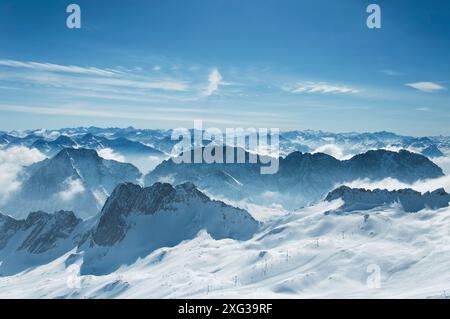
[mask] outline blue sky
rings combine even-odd
[[[450,2],[445,0],[416,1],[303,0],[180,0],[124,1],[0,0],[0,130],[78,126],[132,126],[146,128],[192,127],[194,120],[203,120],[207,126],[224,127],[276,127],[283,130],[298,129],[313,129],[339,132],[387,130],[410,135],[450,135],[450,40]],[[79,31],[66,28],[66,6],[76,2],[81,8],[82,27]],[[369,3],[378,3],[382,10],[382,29],[368,30],[366,8]]]

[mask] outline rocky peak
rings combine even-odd
[[[61,160],[65,161],[66,160],[80,160],[87,161],[92,160],[95,162],[99,162],[102,160],[98,155],[96,151],[91,149],[85,149],[81,148],[77,149],[71,148],[66,148],[62,150],[53,158],[56,161]]]
[[[341,186],[328,194],[325,200],[330,201],[341,199],[345,202],[339,209],[339,211],[346,212],[361,210],[374,209],[372,208],[398,203],[402,205],[405,212],[417,212],[425,208],[437,209],[449,206],[450,196],[444,189],[438,189],[432,192],[421,193],[412,189],[403,189],[391,191],[378,189],[372,190],[360,189],[356,189],[345,186]]]
[[[212,200],[196,188],[194,184],[190,183],[185,183],[174,187],[170,184],[164,183],[156,183],[149,187],[144,188],[130,183],[123,183],[116,187],[114,191],[103,207],[97,226],[93,233],[94,242],[102,246],[106,246],[111,245],[120,241],[125,237],[128,226],[127,220],[130,215],[141,216],[150,216],[159,214],[179,211],[186,215],[191,211],[195,212],[195,206],[202,211],[207,205],[219,203]],[[232,208],[222,203],[216,206],[219,208]]]
[[[75,228],[81,223],[81,219],[78,219],[72,211],[59,211],[52,214],[40,211],[30,213],[26,219],[21,220],[17,220],[11,217],[0,214],[0,250],[4,248],[8,243],[9,239],[19,232],[24,234],[22,238],[19,242],[15,243],[18,251],[25,250],[31,253],[36,254],[42,253],[56,246],[60,240],[64,240],[70,236]]]

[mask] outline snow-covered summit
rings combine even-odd
[[[84,251],[84,262],[82,268],[83,273],[103,274],[113,271],[123,264],[129,264],[146,255],[158,248],[175,246],[185,240],[194,238],[200,231],[205,230],[215,239],[229,238],[239,240],[246,240],[252,237],[261,225],[247,211],[229,206],[222,202],[212,200],[190,183],[175,186],[165,183],[156,183],[150,187],[145,188],[129,183],[124,183],[117,187],[105,204],[93,229],[90,236],[83,245],[79,246],[79,251]]]
[[[199,232],[205,231],[213,238],[219,240],[228,238],[238,240],[249,240],[260,228],[260,224],[247,211],[227,205],[222,202],[212,200],[190,183],[174,186],[168,184],[158,183],[150,187],[144,188],[131,183],[122,183],[115,189],[99,214],[94,218],[82,221],[73,212],[61,211],[51,214],[40,211],[31,213],[24,219],[17,219],[0,213],[0,276],[14,274],[29,268],[45,264],[70,252],[75,252],[74,258],[68,259],[68,263],[77,260],[77,256],[82,256],[82,273],[104,274],[114,271],[122,265],[133,263],[140,257],[144,257],[160,247],[172,247],[184,241],[195,238]]]
[[[62,150],[55,156],[25,168],[20,177],[21,188],[12,195],[2,207],[3,211],[15,217],[22,218],[30,212],[39,210],[51,212],[63,209],[73,211],[79,216],[85,218],[90,217],[99,212],[106,199],[118,184],[125,182],[137,182],[141,176],[139,170],[132,165],[111,160],[106,160],[100,157],[95,150],[85,149],[75,149],[70,148]]]
[[[107,201],[100,215],[99,223],[93,234],[93,238],[96,244],[103,246],[113,245],[125,238],[129,227],[127,219],[149,216],[148,221],[153,215],[157,220],[160,216],[165,223],[170,221],[169,227],[177,231],[169,235],[176,237],[184,231],[194,235],[202,228],[206,228],[213,237],[220,238],[230,237],[238,239],[244,239],[250,237],[259,225],[246,211],[229,206],[222,202],[212,200],[200,191],[191,183],[182,184],[175,187],[167,183],[156,183],[150,187],[145,188],[129,183],[125,183],[118,186]],[[183,219],[187,224],[182,224]]]
[[[15,219],[10,216],[0,214],[0,258],[1,262],[0,273],[1,275],[17,273],[30,267],[46,263],[51,261],[75,246],[77,241],[75,236],[76,230],[83,221],[76,217],[74,213],[69,211],[59,211],[51,214],[39,211],[30,213],[26,219]]]
[[[449,206],[450,196],[443,188],[430,192],[423,193],[410,189],[404,189],[392,191],[378,189],[372,190],[360,189],[356,189],[345,186],[341,186],[328,194],[326,201],[331,201],[339,199],[342,199],[344,203],[338,210],[340,212],[349,212],[359,210],[368,210],[377,207],[390,205],[398,202],[406,212],[417,212],[425,208],[437,209]]]

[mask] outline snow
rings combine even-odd
[[[390,191],[378,189],[372,190],[350,188],[345,186],[342,186],[329,193],[326,200],[331,201],[339,198],[346,202],[337,210],[346,213],[358,210],[366,210],[377,207],[388,205],[396,205],[406,212],[415,213],[427,207],[434,209],[447,207],[449,206],[450,196],[444,189],[438,189],[432,192],[421,193],[410,189],[406,189]]]
[[[338,197],[301,209],[298,204],[283,208],[280,203],[303,196],[309,191],[314,192],[314,183],[322,184],[331,171],[322,164],[319,171],[300,187],[289,187],[289,191],[269,186],[266,179],[258,182],[259,175],[247,175],[241,170],[222,170],[213,175],[209,169],[192,175],[204,181],[211,178],[211,183],[204,183],[201,190],[212,198],[245,210],[260,223],[253,224],[243,211],[237,215],[234,209],[217,202],[205,201],[202,196],[187,201],[180,192],[177,201],[157,211],[146,214],[137,206],[121,216],[133,200],[128,197],[119,201],[117,212],[126,225],[124,239],[105,246],[99,245],[91,235],[99,224],[100,215],[77,223],[60,224],[48,215],[43,222],[29,226],[25,220],[16,225],[5,215],[0,220],[0,264],[0,298],[446,298],[450,295],[450,207],[423,205],[422,195],[411,192],[366,191],[356,194],[352,203],[344,202],[345,197]],[[0,136],[0,182],[3,188],[0,200],[25,186],[17,180],[23,167],[46,157],[35,149],[27,149],[39,139],[33,135],[43,136],[43,152],[59,152],[65,139],[53,140],[61,137],[71,137],[80,151],[81,146],[98,151],[102,157],[135,163],[143,174],[164,160],[172,148],[171,131],[104,128],[93,127],[55,130],[39,130]],[[434,146],[445,155],[430,159],[448,174],[450,170],[450,138],[441,136],[420,138],[401,136],[386,132],[337,134],[318,131],[282,132],[280,141],[281,153],[286,155],[295,151],[328,153],[342,160],[349,160],[356,154],[379,149],[398,151],[405,149],[419,154]],[[81,194],[91,193],[93,204],[106,202],[114,186],[128,174],[124,165],[101,159],[101,171],[111,177],[99,182],[92,163],[83,155],[79,162],[72,159],[70,174],[62,176],[67,164],[49,165],[50,174],[43,174],[39,181],[48,176],[60,177],[62,186],[53,194],[44,196],[39,205],[61,203],[60,198],[79,203]],[[430,174],[422,174],[423,161],[416,167],[408,164],[404,153],[399,163],[412,172],[401,181],[394,179],[397,167],[390,154],[380,157],[380,175],[374,175],[367,162],[377,156],[361,158],[356,168],[367,169],[371,174],[358,173],[357,180],[346,182],[347,186],[393,190],[411,188],[423,193],[441,188],[450,191],[449,175],[427,180]],[[178,184],[191,178],[180,178],[172,166],[157,180]],[[407,213],[397,199],[401,195],[414,205],[416,213]],[[292,176],[297,164],[286,168],[286,178]],[[133,175],[133,182],[142,182],[143,177]],[[317,155],[313,162],[318,164],[323,156]],[[40,188],[47,189],[51,186],[43,182]],[[70,216],[60,211],[63,221]],[[294,186],[300,181],[293,175]],[[225,193],[223,181],[230,190]],[[286,185],[284,178],[277,185]],[[372,205],[360,206],[370,200]],[[115,229],[106,227],[106,233]],[[228,196],[235,193],[242,196]]]
[[[78,298],[299,298],[437,298],[446,296],[450,288],[450,247],[449,242],[450,212],[448,208],[435,211],[425,210],[415,214],[406,214],[393,208],[346,215],[326,215],[322,213],[337,207],[341,204],[337,202],[323,203],[291,213],[268,224],[249,241],[239,241],[228,239],[214,240],[203,230],[194,238],[171,248],[160,248],[149,255],[108,275],[100,276],[79,276],[78,268],[83,258],[82,254],[74,257],[72,251],[46,265],[8,277],[0,277],[0,298],[55,298],[59,297]],[[380,289],[368,288],[368,266],[377,265],[381,271]]]

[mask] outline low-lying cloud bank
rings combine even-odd
[[[10,194],[20,188],[20,183],[17,178],[23,167],[45,159],[46,158],[42,153],[35,149],[31,149],[21,146],[19,147],[14,147],[4,150],[0,150],[0,204],[2,204],[6,201]]]
[[[337,159],[341,160],[345,158],[343,150],[338,146],[334,144],[328,144],[321,146],[314,150],[312,153],[323,153],[332,156]]]
[[[401,182],[396,179],[390,178],[384,179],[380,181],[371,181],[367,179],[358,180],[348,183],[343,184],[352,188],[363,188],[371,190],[376,189],[398,190],[401,189],[410,188],[423,193],[429,191],[433,191],[440,188],[444,188],[448,192],[450,192],[450,176],[444,176],[444,177],[433,179],[419,181],[412,184],[409,184]]]
[[[103,158],[109,160],[113,160],[124,163],[126,162],[126,158],[122,155],[115,152],[112,149],[108,148],[104,148],[97,151],[98,155]]]
[[[450,174],[450,157],[446,156],[447,157],[439,157],[431,159],[435,164],[442,168],[442,169],[446,175]]]

